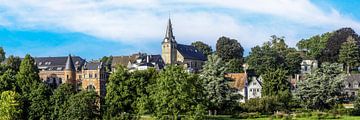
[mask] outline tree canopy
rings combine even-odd
[[[211,53],[212,55],[212,50],[211,46],[208,45],[200,41],[197,41],[190,44],[195,47],[199,50],[206,56],[210,55]]]
[[[5,91],[1,93],[0,100],[0,119],[3,120],[10,120],[21,119],[21,117],[20,117],[22,112],[21,105],[22,104],[20,99],[20,95],[14,91]]]
[[[223,36],[217,40],[216,47],[216,54],[226,62],[232,59],[242,59],[244,50],[240,43],[235,39],[231,39],[227,37]]]
[[[0,48],[0,63],[4,61],[6,57],[5,56],[5,52],[3,48],[1,46]]]
[[[345,64],[347,69],[346,70],[348,74],[350,72],[350,68],[354,67],[358,65],[359,65],[360,59],[360,50],[358,44],[358,43],[355,39],[350,36],[349,36],[346,42],[344,42],[341,46],[339,56],[339,62]]]

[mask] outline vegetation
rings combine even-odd
[[[358,44],[359,43],[355,41],[355,39],[350,36],[351,37],[348,37],[346,42],[343,43],[340,49],[339,58],[339,62],[345,64],[347,69],[346,68],[347,73],[350,73],[350,68],[354,67],[358,65],[359,65],[360,59],[360,50]]]
[[[217,40],[216,47],[216,53],[222,60],[226,62],[230,62],[228,69],[226,72],[234,72],[232,73],[241,72],[242,70],[243,58],[243,54],[244,50],[240,43],[237,40],[228,38],[229,37],[222,36]]]
[[[208,45],[200,41],[197,41],[190,44],[195,47],[199,50],[206,56],[211,55],[213,51],[211,47],[211,46]]]

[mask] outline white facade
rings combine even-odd
[[[318,68],[318,61],[316,60],[303,60],[301,63],[301,74],[304,74],[309,73],[314,69]]]
[[[247,86],[248,95],[247,99],[256,98],[261,98],[261,93],[262,87],[261,83],[262,84],[260,79],[255,77],[252,77]]]

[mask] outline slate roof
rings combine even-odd
[[[184,58],[186,59],[199,60],[206,61],[207,59],[205,55],[203,53],[193,46],[189,45],[177,44],[177,48],[176,46],[177,49]]]
[[[64,70],[66,65],[67,59],[69,57],[65,56],[62,56],[64,57],[36,57],[34,58],[37,65],[39,69],[52,70],[56,70],[60,71]],[[80,69],[84,64],[86,61],[80,57],[78,56],[71,56],[73,63],[75,66],[76,70],[80,70]]]
[[[66,65],[65,66],[65,70],[70,70],[75,71],[76,70],[71,56],[70,54],[67,58]]]
[[[94,62],[89,62],[85,63],[84,68],[84,69],[89,70],[98,70],[100,66],[101,69],[103,67],[101,62],[97,62],[93,61]]]
[[[117,65],[121,65],[126,67],[130,61],[132,63],[136,61],[136,59],[142,54],[140,53],[137,54],[134,54],[130,56],[114,56],[112,59],[111,67],[116,67]]]
[[[141,56],[137,59],[141,59],[141,64],[140,62],[139,66],[146,66],[155,67],[155,65],[158,65],[159,69],[162,69],[165,65],[165,64],[162,59],[161,55],[147,55],[145,56]],[[147,59],[149,59],[149,62],[147,62]]]
[[[247,75],[244,73],[229,73],[224,76],[228,78],[229,78],[233,81],[230,82],[230,86],[239,90],[243,89],[246,85]]]

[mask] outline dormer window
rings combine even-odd
[[[40,65],[42,65],[42,62],[37,63]]]

